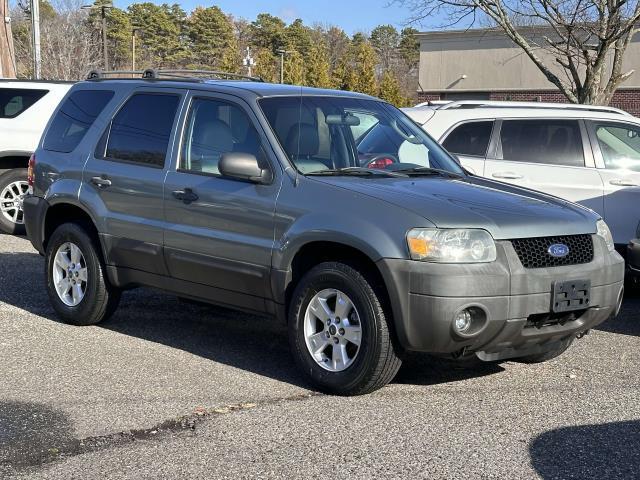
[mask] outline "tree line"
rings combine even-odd
[[[285,83],[356,91],[380,97],[398,106],[413,104],[416,95],[419,54],[419,44],[415,36],[418,31],[410,27],[399,30],[391,25],[381,25],[368,32],[358,32],[351,36],[338,26],[321,24],[307,25],[299,18],[289,23],[274,15],[262,12],[252,21],[225,13],[218,6],[198,7],[188,13],[177,4],[157,5],[149,2],[132,4],[125,10],[114,7],[109,0],[97,0],[94,6],[105,6],[110,70],[132,69],[132,36],[136,37],[136,68],[204,69],[246,74],[247,70],[242,61],[248,46],[254,61],[251,74],[270,82],[280,81],[280,51],[285,51],[283,77]],[[84,10],[78,0],[59,0],[53,4],[46,0],[40,0],[42,59],[42,74],[47,79],[72,80],[82,79],[91,68],[102,68],[101,12],[99,8]],[[20,0],[11,13],[19,77],[29,77],[32,73],[29,2]]]

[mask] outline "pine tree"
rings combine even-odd
[[[330,75],[330,64],[326,45],[322,42],[313,45],[309,52],[308,56],[306,78],[307,85],[320,88],[329,88],[333,87]]]
[[[277,82],[278,71],[277,67],[278,63],[276,58],[272,53],[270,49],[262,48],[254,53],[255,63],[255,67],[252,73],[267,82]]]
[[[383,73],[380,85],[379,96],[382,99],[398,107],[404,106],[406,102],[402,95],[399,82],[397,78],[390,70],[387,70]]]
[[[130,68],[132,55],[131,46],[132,27],[127,12],[116,7],[106,10],[107,32],[110,65],[112,69],[126,69]]]
[[[128,8],[129,17],[132,25],[140,26],[140,65],[146,67],[174,67],[183,65],[189,56],[186,43],[185,26],[186,13],[177,5],[170,6],[166,4],[159,6],[149,2],[132,4]]]
[[[217,69],[234,72],[238,70],[239,64],[237,41],[232,24],[224,13],[217,6],[205,8],[198,7],[193,11],[188,21],[188,32],[190,43],[191,59],[197,67]]]
[[[354,59],[354,68],[353,75],[349,75],[348,89],[375,96],[378,92],[375,73],[376,65],[376,54],[371,44],[366,39],[362,40],[359,38],[354,46],[353,61]]]
[[[301,54],[294,50],[285,56],[284,65],[284,82],[288,84],[297,85],[305,85],[305,73],[304,60]]]

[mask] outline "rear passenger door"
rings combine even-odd
[[[483,176],[485,167],[485,159],[488,154],[495,122],[492,120],[473,120],[456,125],[449,133],[445,134],[440,142],[447,151],[457,156],[462,166],[474,174]]]
[[[142,88],[133,92],[116,112],[88,160],[83,173],[83,190],[81,198],[90,205],[93,212],[104,219],[105,231],[101,232],[108,262],[123,267],[159,274],[166,274],[162,253],[163,237],[163,184],[166,171],[165,166],[171,153],[170,147],[173,143],[173,131],[179,109],[184,95],[180,90]]]
[[[603,215],[603,183],[596,169],[583,122],[576,119],[504,119],[495,127],[499,129],[494,158],[488,158],[485,164],[484,176],[490,178],[536,190],[582,204]]]
[[[281,179],[281,173],[253,112],[240,100],[233,96],[195,92],[190,99],[184,122],[181,145],[177,151],[174,166],[166,177],[164,203],[166,219],[165,242],[165,257],[171,277],[217,289],[208,291],[213,300],[254,310],[264,310],[264,297],[270,297],[270,283],[271,253],[274,240],[274,209]],[[274,180],[268,186],[221,176],[218,166],[222,154],[239,151],[253,155],[273,172]]]

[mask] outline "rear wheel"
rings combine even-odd
[[[401,365],[401,361],[396,353],[386,315],[380,299],[371,282],[363,272],[351,266],[337,262],[326,262],[315,267],[301,279],[292,297],[289,313],[290,342],[294,357],[301,370],[310,376],[311,381],[322,391],[342,395],[356,395],[368,393],[382,387],[393,379]]]
[[[524,363],[540,363],[548,361],[555,358],[559,356],[563,353],[570,347],[573,342],[573,337],[560,341],[555,347],[548,351],[543,353],[535,354],[517,358],[514,360]]]
[[[111,286],[105,276],[104,268],[99,252],[99,247],[80,225],[69,223],[60,226],[55,230],[47,245],[45,260],[47,290],[52,306],[60,318],[68,323],[76,325],[93,325],[105,320],[113,314],[119,302],[120,291]]]
[[[27,169],[15,169],[0,175],[0,231],[10,234],[21,235],[25,233],[23,208],[23,197],[28,192],[27,173]]]

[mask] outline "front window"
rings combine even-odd
[[[292,163],[302,174],[317,174],[368,169],[400,172],[415,169],[433,169],[463,175],[463,169],[440,146],[401,112],[384,102],[343,97],[308,96],[292,97],[268,97],[261,100],[260,104],[270,125]]]
[[[640,127],[628,125],[614,124],[608,125],[600,125],[596,126],[596,134],[605,165],[606,169],[624,169],[636,171],[640,171]]]

